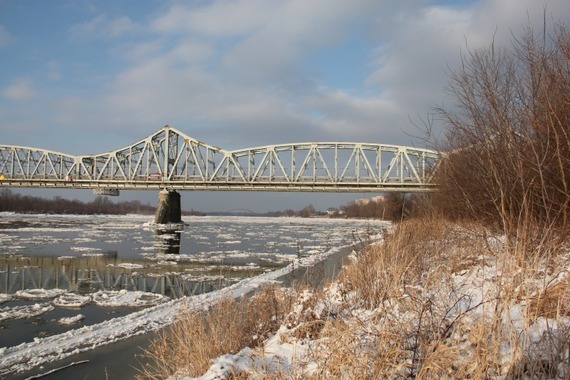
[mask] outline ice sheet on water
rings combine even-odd
[[[71,325],[79,322],[84,319],[85,319],[85,316],[81,314],[78,314],[78,315],[71,317],[64,317],[59,319],[58,322],[59,323],[65,325]]]
[[[72,256],[60,256],[56,259],[61,260],[72,260],[77,258],[73,256]]]
[[[2,293],[0,293],[0,304],[2,304],[11,300],[12,298],[12,296],[8,294]]]
[[[77,246],[73,246],[69,248],[71,251],[82,252],[93,252],[102,251],[102,249],[101,248],[87,247]]]
[[[168,301],[169,297],[160,294],[138,291],[128,291],[123,289],[119,291],[99,291],[93,294],[93,300],[98,306],[115,307],[121,306],[134,307],[143,307],[156,305]]]
[[[84,243],[95,242],[96,240],[90,237],[78,237],[73,239],[73,242],[78,243]]]
[[[163,260],[161,261],[157,261],[156,263],[157,265],[166,266],[170,266],[177,265],[179,264],[175,261],[169,260]]]
[[[91,296],[87,295],[82,295],[74,293],[64,293],[53,300],[53,305],[60,307],[67,308],[80,308],[92,301]]]
[[[38,289],[31,289],[19,290],[13,295],[18,298],[29,300],[39,300],[52,299],[56,297],[65,293],[66,291],[63,289],[53,288],[55,289]]]
[[[134,269],[140,269],[144,268],[144,266],[140,264],[132,263],[121,263],[119,264],[110,264],[106,266],[109,267],[117,267],[125,269],[133,270]]]
[[[32,318],[40,315],[54,310],[54,308],[49,302],[45,302],[47,303],[19,306],[0,308],[0,321],[17,319]]]

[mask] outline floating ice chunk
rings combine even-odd
[[[19,298],[30,300],[38,300],[51,299],[56,297],[66,292],[64,289],[59,289],[55,288],[53,289],[29,289],[21,290],[17,291],[14,295]]]
[[[72,256],[60,256],[56,259],[61,260],[72,260],[77,258],[73,256]]]
[[[10,301],[12,298],[12,296],[8,294],[2,293],[0,293],[0,304]]]
[[[128,291],[123,289],[119,291],[99,291],[93,294],[93,300],[98,306],[117,307],[121,306],[132,307],[143,307],[156,305],[160,303],[168,301],[169,297],[158,294],[139,291]]]
[[[52,301],[55,306],[67,308],[80,308],[88,304],[92,300],[90,296],[77,294],[73,293],[64,293]]]
[[[102,251],[102,249],[101,248],[87,247],[75,246],[68,248],[73,251],[84,252],[95,251]]]
[[[86,237],[78,237],[73,239],[73,241],[77,243],[80,242],[87,243],[96,241],[95,239]]]
[[[85,319],[85,316],[81,314],[79,314],[73,317],[65,317],[58,320],[58,323],[65,325],[71,325],[79,322],[84,319]]]
[[[144,266],[140,264],[132,263],[119,263],[121,264],[111,265],[111,264],[107,266],[111,267],[119,267],[125,269],[131,269],[129,270],[136,269],[140,269],[144,268]]]
[[[0,309],[0,322],[5,320],[16,319],[31,318],[54,310],[54,307],[48,303],[41,304],[37,304],[21,306],[9,307]]]
[[[179,264],[175,261],[169,260],[162,260],[164,261],[159,261],[158,260],[157,265],[168,266],[172,266],[177,265]]]

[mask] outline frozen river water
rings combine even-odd
[[[249,277],[253,277],[285,267],[295,260],[318,255],[332,248],[365,240],[367,236],[379,234],[385,226],[384,222],[359,220],[240,217],[186,217],[184,225],[169,231],[156,230],[150,223],[152,216],[121,216],[31,215],[0,214],[0,365],[3,354],[19,350],[10,347],[36,342],[82,328],[125,316],[182,296],[195,296],[229,286]]]

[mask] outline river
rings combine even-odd
[[[0,353],[20,344],[59,334],[84,326],[96,324],[142,310],[169,299],[191,297],[225,288],[246,278],[277,270],[297,259],[321,254],[332,248],[366,240],[368,236],[379,234],[385,226],[384,222],[319,218],[205,217],[186,217],[183,224],[171,230],[156,229],[150,222],[153,217],[136,215],[119,216],[35,215],[0,214]]]

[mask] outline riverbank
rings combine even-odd
[[[459,225],[440,220],[427,219],[403,222],[385,242],[350,256],[353,262],[344,268],[339,279],[324,289],[300,289],[274,332],[261,342],[214,358],[206,372],[198,373],[186,355],[186,368],[178,365],[175,376],[188,380],[195,377],[202,380],[256,376],[264,378],[439,378],[532,378],[561,379],[569,377],[570,313],[568,284],[570,280],[570,251],[568,246],[549,240],[543,240],[537,230],[513,241],[493,234],[482,225]]]

